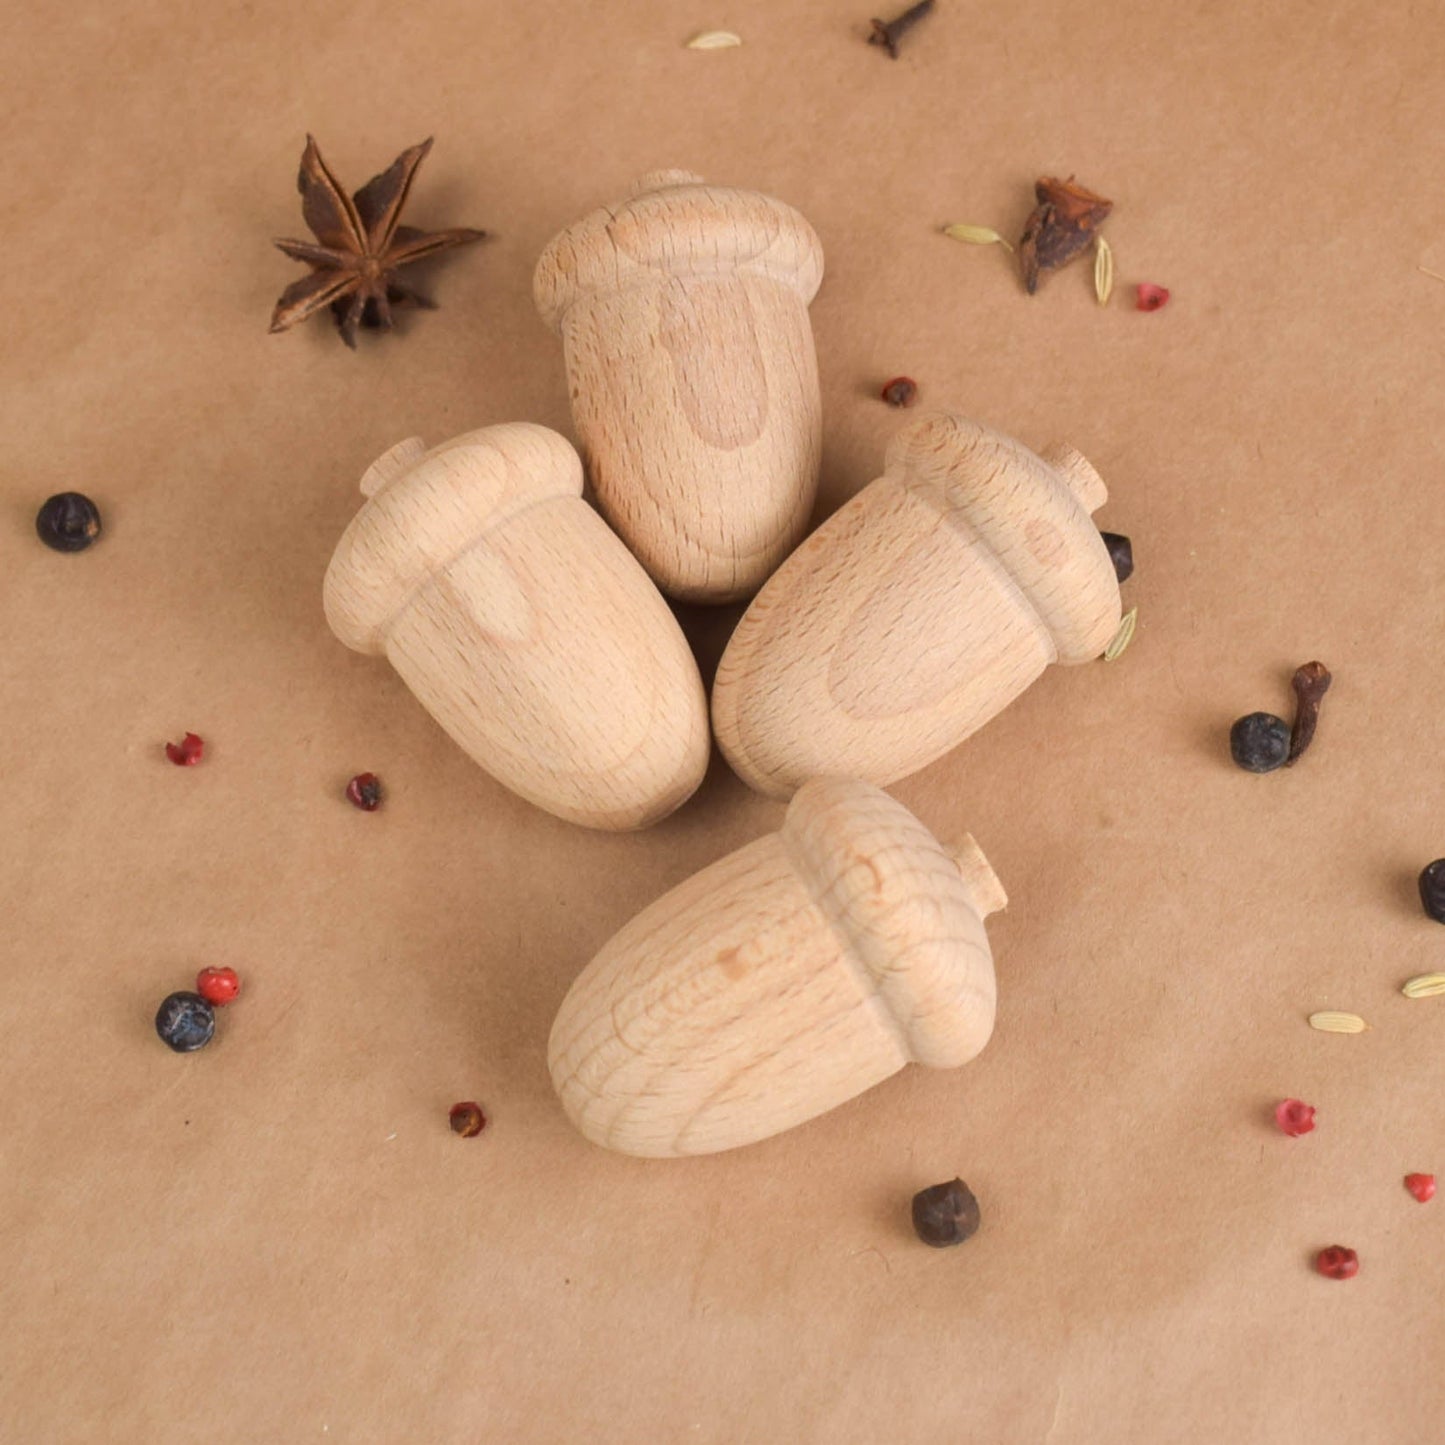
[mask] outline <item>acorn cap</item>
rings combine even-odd
[[[1052,636],[1060,663],[1079,663],[1098,658],[1117,630],[1121,609],[1117,576],[1107,548],[1090,514],[1107,500],[1105,484],[1088,461],[1072,448],[1058,447],[1043,458],[1013,439],[958,414],[934,411],[920,416],[898,431],[886,453],[886,470],[897,473],[908,490],[960,518],[997,557]],[[1052,582],[1066,558],[1079,579],[1062,589]],[[1027,488],[1027,506],[1013,500],[1021,488]]]
[[[558,331],[567,310],[579,297],[598,292],[611,294],[634,286],[659,284],[673,276],[723,276],[739,271],[765,276],[794,289],[805,306],[816,294],[823,276],[823,248],[813,228],[796,209],[758,192],[705,185],[700,177],[685,171],[658,171],[642,177],[626,200],[595,210],[555,236],[544,249],[534,273],[534,301],[546,325]]]
[[[532,423],[510,423],[467,432],[428,451],[417,437],[403,441],[379,458],[363,476],[360,488],[368,498],[342,535],[327,570],[323,592],[326,617],[334,634],[351,649],[368,653],[383,653],[388,628],[416,591],[489,532],[526,507],[550,498],[582,496],[582,464],[575,450],[561,435]]]
[[[799,877],[840,938],[854,964],[867,971],[908,1059],[934,1067],[955,1067],[974,1057],[991,1037],[996,1005],[995,977],[984,917],[1007,904],[1001,884],[971,837],[954,850],[946,849],[909,811],[882,790],[856,779],[810,779],[792,799],[780,834]]]

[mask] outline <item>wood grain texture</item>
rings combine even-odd
[[[478,763],[513,791],[559,817],[601,830],[640,828],[672,812],[695,790],[705,771],[709,750],[705,696],[695,662],[669,608],[623,545],[582,498],[581,460],[562,436],[534,424],[509,424],[467,433],[428,452],[416,438],[399,444],[370,468],[361,485],[370,499],[349,525],[334,554],[324,584],[325,613],[336,636],[357,651],[385,654],[422,704]]]
[[[576,981],[560,1008],[551,1035],[548,1064],[563,1107],[584,1135],[605,1147],[636,1155],[671,1156],[715,1152],[768,1137],[823,1113],[913,1062],[952,1068],[974,1057],[991,1036],[996,987],[983,917],[1006,904],[1003,889],[971,837],[947,851],[903,806],[866,782],[820,778],[798,791],[780,831],[747,845],[692,876],[647,907],[606,944]]]
[[[1057,448],[1043,459],[1001,434],[952,413],[923,414],[900,431],[888,451],[884,471],[806,540],[765,585],[738,625],[718,667],[712,701],[714,733],[729,763],[751,787],[785,798],[810,777],[840,773],[885,785],[916,771],[948,751],[1006,707],[1054,661],[1077,664],[1098,657],[1120,623],[1120,596],[1111,561],[1089,514],[1106,500],[1105,486],[1088,462],[1070,448]]]
[[[663,590],[683,600],[720,603],[750,596],[796,544],[806,528],[817,486],[821,449],[821,408],[815,349],[807,308],[822,280],[823,256],[817,236],[799,213],[778,201],[751,192],[706,186],[691,173],[672,171],[645,175],[629,199],[586,216],[551,240],[535,268],[534,295],[540,315],[563,338],[573,417],[600,508]]]

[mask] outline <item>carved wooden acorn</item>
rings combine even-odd
[[[798,211],[758,193],[705,185],[691,173],[669,170],[644,177],[628,199],[588,215],[551,240],[537,264],[533,291],[540,315],[563,339],[574,421],[600,508],[663,590],[689,602],[722,602],[750,596],[803,535],[817,488],[821,446],[821,409],[815,351],[807,307],[821,284],[824,257],[817,236]]]
[[[360,484],[369,499],[341,536],[323,587],[326,616],[335,635],[357,652],[384,653],[428,711],[481,766],[512,790],[559,817],[597,829],[641,828],[670,813],[697,788],[710,754],[705,697],[694,659],[666,603],[626,549],[582,498],[581,460],[563,437],[539,425],[508,424],[470,432],[429,450],[416,438],[401,443],[372,465]]]
[[[806,784],[791,802],[781,831],[747,845],[691,877],[643,910],[603,947],[569,990],[552,1028],[548,1065],[564,1108],[583,1135],[603,1146],[635,1155],[668,1156],[707,1153],[765,1138],[821,1114],[883,1080],[910,1062],[952,1068],[976,1056],[991,1035],[996,985],[983,918],[1006,903],[1002,887],[971,837],[949,852],[900,804],[869,784],[824,778]]]
[[[958,415],[933,412],[905,425],[888,449],[885,470],[808,538],[766,584],[739,623],[720,661],[712,697],[713,726],[721,749],[739,776],[763,793],[784,798],[811,776],[843,773],[884,785],[913,773],[955,746],[1009,704],[1053,662],[1081,663],[1098,657],[1119,627],[1120,597],[1113,563],[1089,514],[1106,500],[1105,486],[1090,464],[1074,450],[1060,447],[1041,458],[1012,439]]]

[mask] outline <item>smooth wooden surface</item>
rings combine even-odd
[[[600,508],[665,592],[688,602],[723,602],[749,597],[802,537],[813,505],[821,455],[821,403],[808,305],[823,279],[822,245],[806,220],[788,205],[752,192],[705,185],[688,171],[663,171],[644,176],[627,200],[590,214],[552,239],[537,264],[533,289],[540,315],[563,338],[572,414]]]
[[[713,725],[721,751],[742,778],[763,793],[785,798],[810,777],[833,772],[885,785],[911,774],[956,746],[1011,703],[1051,662],[1082,663],[1098,657],[1120,623],[1120,595],[1108,553],[1088,515],[1106,500],[1105,486],[1087,460],[1068,447],[1040,458],[1010,438],[951,412],[923,415],[905,425],[888,448],[885,471],[806,540],[761,591],[737,627],[719,664],[712,696]]]
[[[361,486],[369,499],[337,545],[323,591],[327,618],[338,637],[359,652],[384,653],[422,704],[477,762],[516,793],[559,817],[585,826],[611,830],[644,827],[671,812],[698,787],[710,754],[706,707],[697,666],[670,610],[625,548],[581,497],[581,465],[569,443],[544,427],[519,422],[468,433],[427,452],[416,438],[399,444],[370,467]]]
[[[988,1041],[994,1022],[996,984],[983,917],[1007,903],[1002,887],[971,837],[947,851],[903,806],[864,782],[821,778],[799,790],[780,829],[714,863],[660,897],[606,943],[566,996],[552,1029],[548,1063],[562,1104],[584,1135],[607,1148],[649,1157],[709,1153],[757,1141],[815,1117],[889,1077],[910,1061],[950,1068],[971,1060]]]

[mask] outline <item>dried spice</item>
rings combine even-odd
[[[741,37],[732,32],[719,30],[699,33],[686,42],[686,48],[696,50],[712,50],[737,47],[743,43]]]
[[[891,21],[887,22],[874,18],[871,22],[871,32],[868,38],[868,44],[883,46],[891,58],[898,59],[898,44],[904,34],[933,9],[934,0],[921,0]]]
[[[1350,1248],[1338,1245],[1334,1245],[1321,1250],[1316,1258],[1316,1269],[1322,1275],[1333,1280],[1344,1280],[1352,1278],[1359,1272],[1359,1261],[1356,1251]]]
[[[357,326],[390,329],[393,305],[406,301],[430,309],[435,303],[396,276],[398,269],[452,248],[482,239],[486,232],[462,227],[431,233],[398,224],[417,171],[433,144],[432,138],[406,150],[390,165],[349,198],[323,161],[314,139],[308,135],[298,177],[304,218],[318,243],[278,238],[274,244],[286,254],[311,266],[313,272],[287,288],[277,303],[269,326],[272,333],[282,331],[330,306],[345,344],[354,349]]]
[[[1019,245],[1020,268],[1027,292],[1035,294],[1042,273],[1059,269],[1087,249],[1095,241],[1097,228],[1111,213],[1113,203],[1078,184],[1070,176],[1066,181],[1044,176],[1035,183],[1036,207],[1026,221]]]
[[[1347,1034],[1356,1034],[1366,1031],[1369,1025],[1357,1014],[1339,1011],[1320,1011],[1311,1014],[1308,1019],[1310,1027],[1319,1031]]]
[[[891,379],[881,390],[880,396],[888,405],[903,408],[913,405],[917,399],[917,384],[905,375]]]
[[[1433,1174],[1419,1173],[1410,1173],[1403,1178],[1405,1186],[1418,1202],[1428,1202],[1433,1198],[1436,1192],[1436,1179]]]
[[[1401,991],[1405,997],[1413,999],[1438,996],[1445,993],[1445,973],[1430,973],[1412,977],[1402,987]]]
[[[1101,532],[1101,537],[1107,549],[1116,574],[1117,581],[1121,584],[1128,580],[1134,570],[1131,539],[1126,535],[1109,532]]]
[[[349,780],[345,791],[347,799],[356,807],[364,811],[374,811],[380,807],[383,795],[380,780],[375,774],[367,772],[355,776]]]
[[[1292,677],[1292,686],[1296,696],[1296,715],[1286,763],[1291,765],[1309,748],[1315,733],[1320,702],[1332,683],[1332,675],[1322,662],[1314,661],[1300,666]]]
[[[101,518],[96,504],[83,494],[76,492],[64,492],[47,498],[37,513],[35,524],[39,539],[54,550],[69,553],[86,550],[101,534]]]
[[[960,1244],[975,1234],[980,1224],[980,1211],[977,1199],[961,1179],[956,1179],[923,1189],[913,1196],[911,1210],[914,1230],[924,1243],[940,1248]]]
[[[155,1015],[155,1028],[161,1039],[175,1052],[191,1052],[201,1048],[211,1041],[215,1027],[215,1015],[211,1004],[197,992],[179,991],[166,996]]]
[[[1419,876],[1419,892],[1424,910],[1429,917],[1438,922],[1445,923],[1445,857],[1433,861],[1424,868]]]
[[[1230,731],[1230,749],[1233,760],[1239,767],[1254,773],[1265,773],[1283,766],[1288,758],[1290,742],[1290,728],[1282,719],[1266,712],[1255,712],[1235,720]]]
[[[1118,659],[1129,646],[1135,634],[1137,624],[1138,608],[1134,607],[1124,615],[1114,636],[1104,650],[1103,657],[1104,662],[1112,662]]]
[[[1095,238],[1095,258],[1094,281],[1097,301],[1100,306],[1107,305],[1112,293],[1114,282],[1114,267],[1113,254],[1108,242],[1101,235]]]
[[[165,743],[165,754],[172,763],[178,766],[195,766],[202,760],[204,753],[204,741],[200,736],[192,732],[187,732],[179,744],[169,742]]]
[[[462,1137],[473,1137],[481,1133],[487,1121],[481,1107],[474,1100],[454,1104],[448,1113],[451,1130]]]
[[[1137,288],[1137,310],[1151,312],[1162,308],[1170,299],[1170,291],[1166,288],[1150,283],[1138,283]]]
[[[207,967],[199,973],[196,982],[196,991],[209,1003],[215,1006],[223,1006],[235,1000],[240,990],[240,980],[235,970],[229,967]]]
[[[1012,254],[1014,247],[1006,238],[991,228],[963,223],[951,223],[943,228],[943,233],[951,238],[965,243],[978,245],[999,244]]]
[[[1291,1137],[1299,1137],[1315,1130],[1315,1108],[1297,1099],[1284,1099],[1276,1107],[1274,1113],[1276,1124],[1282,1132]]]

